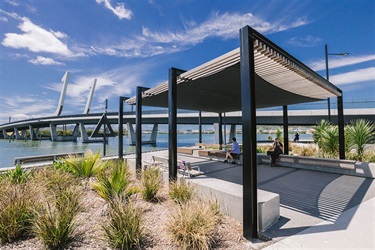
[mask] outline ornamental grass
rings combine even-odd
[[[117,249],[125,249],[140,248],[142,243],[145,238],[145,228],[143,222],[143,211],[139,208],[133,205],[133,203],[123,199],[115,199],[111,204],[109,211],[109,219],[107,224],[101,225],[105,233],[105,237],[112,248]]]
[[[156,200],[156,196],[158,192],[162,186],[162,173],[158,167],[150,167],[145,169],[142,173],[141,178],[141,193],[143,198],[147,201],[154,201]]]
[[[184,179],[180,179],[179,181],[176,181],[169,184],[169,197],[175,202],[179,204],[185,203],[186,202],[192,199],[195,193],[195,189],[194,185]]]
[[[211,249],[215,241],[216,228],[220,220],[220,215],[218,211],[218,207],[215,205],[203,203],[202,201],[192,200],[178,206],[178,209],[171,214],[171,218],[166,223],[166,230],[172,242],[180,249],[186,250],[189,249],[195,249],[206,250]]]
[[[4,181],[4,179],[1,183],[0,196],[0,243],[9,243],[21,239],[26,236],[29,236],[31,228],[34,215],[33,210],[35,203],[33,198],[36,198],[36,194],[31,186],[26,184],[14,184],[10,181]]]
[[[33,231],[35,234],[48,249],[59,249],[66,248],[75,239],[74,232],[77,226],[76,221],[77,216],[83,207],[81,202],[82,196],[81,192],[74,186],[66,189],[57,189],[52,192],[48,200],[37,209],[35,211],[36,216],[35,217]]]

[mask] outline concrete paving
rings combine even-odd
[[[258,189],[280,194],[280,220],[262,235],[272,239],[274,243],[265,249],[375,249],[375,180],[366,178],[283,167],[270,167],[266,165],[258,165]],[[235,183],[242,184],[242,165],[236,164],[234,165],[210,160],[206,158],[197,158],[184,155],[178,155],[179,160],[186,160],[199,165],[201,170],[208,176]],[[160,151],[159,154],[168,155],[167,151]]]

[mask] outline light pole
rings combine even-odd
[[[328,55],[331,55],[346,56],[350,54],[346,52],[340,53],[328,53],[328,46],[329,45],[325,44],[325,54],[326,72],[326,78],[328,82],[329,80],[329,74],[328,59]],[[327,98],[328,110],[328,120],[331,121],[331,111],[330,102],[330,98]]]

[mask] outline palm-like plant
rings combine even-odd
[[[321,148],[323,152],[328,154],[328,156],[333,157],[337,155],[339,147],[339,138],[338,127],[336,126],[329,126],[321,133],[320,138]]]
[[[348,144],[349,147],[354,146],[356,146],[357,150],[357,160],[362,161],[364,153],[364,149],[365,145],[369,143],[375,139],[375,124],[369,121],[367,121],[363,119],[358,119],[360,120],[351,121],[351,124],[347,127],[346,132]]]
[[[280,129],[278,128],[276,132],[275,131],[276,138],[280,138],[278,139],[283,140],[282,133]]]
[[[117,161],[113,167],[108,175],[103,172],[98,175],[96,183],[91,183],[92,188],[96,190],[102,198],[108,201],[112,201],[115,198],[120,198],[125,192],[125,197],[129,196],[135,192],[132,188],[129,187],[130,181],[130,174],[126,162]]]
[[[88,150],[83,158],[70,155],[65,160],[70,170],[75,174],[81,177],[84,177],[89,178],[96,175],[100,172],[107,167],[107,163],[98,158],[100,157],[100,153],[99,152],[95,154],[90,150]]]
[[[317,125],[313,127],[314,131],[313,134],[313,138],[314,142],[318,144],[319,147],[321,147],[320,143],[320,139],[322,134],[327,128],[328,127],[332,125],[330,122],[323,119]]]
[[[17,164],[15,168],[11,170],[6,171],[4,174],[0,174],[0,181],[2,180],[6,180],[14,184],[21,184],[25,183],[30,179],[32,172],[30,171],[24,170],[21,166]]]

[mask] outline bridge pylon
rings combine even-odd
[[[66,93],[68,83],[70,75],[70,72],[68,71],[67,70],[61,80],[63,87],[60,96],[59,102],[56,110],[54,114],[54,116],[59,116],[62,112],[63,107]]]

